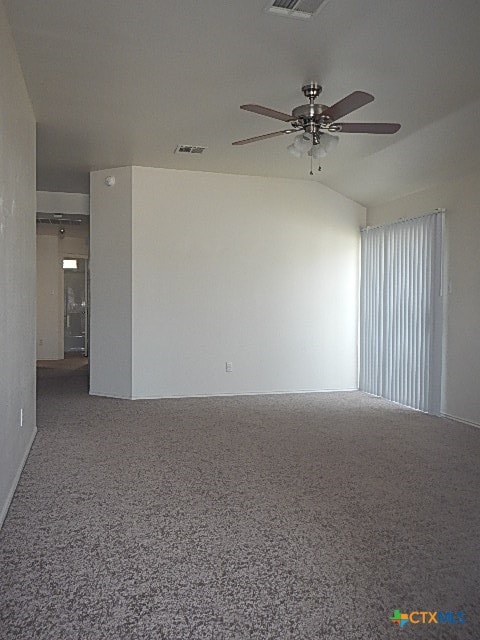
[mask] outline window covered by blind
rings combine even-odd
[[[360,338],[360,388],[365,391],[420,410],[435,413],[440,413],[442,324],[443,313],[442,296],[442,266],[444,214],[439,212],[425,216],[388,225],[362,230],[361,315]]]

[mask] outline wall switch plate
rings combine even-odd
[[[232,372],[233,368],[233,366],[232,362],[227,361],[225,364],[225,371],[228,372]]]

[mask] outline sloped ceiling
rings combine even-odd
[[[5,0],[24,75],[38,121],[38,189],[87,192],[89,170],[134,164],[148,166],[284,177],[319,181],[367,206],[393,199],[447,178],[464,175],[480,168],[480,3],[476,0],[331,0],[312,20],[302,21],[266,14],[266,0],[183,0],[177,3],[160,0]],[[344,120],[401,122],[402,130],[393,136],[342,135],[338,149],[322,161],[322,171],[310,178],[308,159],[296,159],[285,151],[292,139],[285,136],[242,147],[231,147],[231,141],[283,129],[282,123],[239,110],[239,104],[253,102],[287,112],[304,101],[300,86],[314,79],[324,86],[321,102],[329,105],[356,89],[372,93],[376,100]],[[208,146],[203,156],[179,156],[172,153],[179,143]]]

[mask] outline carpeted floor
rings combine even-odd
[[[41,370],[39,380],[38,434],[0,537],[1,584],[0,638],[28,640],[196,640],[285,639],[372,640],[402,637],[443,640],[480,637],[480,463],[480,429],[426,416],[356,392],[344,393],[140,401],[126,401],[87,396],[86,367]],[[389,620],[395,610],[466,611],[466,624],[408,624],[401,630]]]

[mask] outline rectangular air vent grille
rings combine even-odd
[[[327,4],[330,0],[270,0],[266,10],[268,12],[289,17],[305,19],[309,19],[322,8],[321,7]]]
[[[84,220],[77,218],[56,218],[48,215],[42,216],[37,214],[36,221],[37,224],[50,224],[62,226],[69,225],[80,225],[84,223]]]
[[[206,149],[207,148],[202,146],[186,145],[178,145],[176,149],[175,148],[175,153],[187,154],[198,155],[203,153]]]

